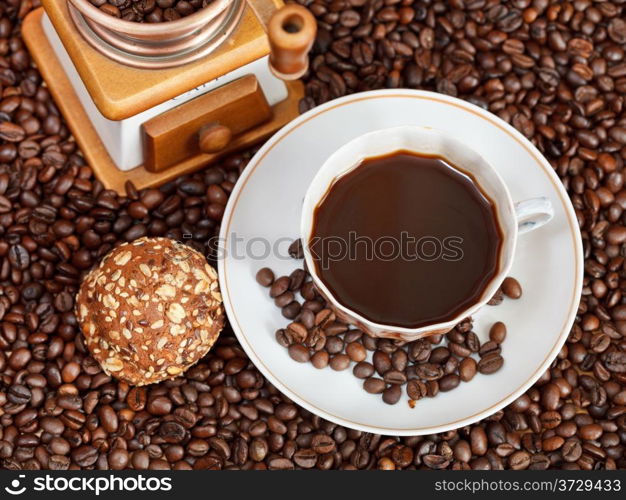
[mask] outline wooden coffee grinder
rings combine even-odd
[[[314,18],[303,6],[283,4],[283,0],[215,0],[202,10],[175,21],[151,24],[125,21],[106,14],[86,0],[41,0],[43,7],[31,12],[24,21],[23,36],[40,71],[91,167],[106,187],[124,193],[124,183],[129,180],[138,188],[158,185],[208,164],[226,154],[253,144],[267,137],[298,115],[298,104],[303,95],[303,84],[299,79],[308,67],[308,53],[315,38],[316,26]]]

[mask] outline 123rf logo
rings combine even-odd
[[[18,496],[29,490],[39,492],[75,492],[92,493],[97,496],[106,492],[167,492],[172,490],[172,482],[170,477],[146,477],[141,475],[126,477],[117,477],[113,475],[93,477],[70,477],[46,475],[33,478],[32,488],[28,488],[23,484],[26,476],[21,474],[3,489],[12,496]]]

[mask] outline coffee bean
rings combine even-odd
[[[545,411],[540,416],[540,420],[543,428],[550,429],[557,427],[561,424],[562,418],[558,412],[554,411]]]
[[[350,364],[350,359],[348,355],[342,354],[337,354],[332,356],[330,360],[330,366],[333,370],[340,371],[344,370],[348,368]]]
[[[295,361],[302,363],[308,362],[310,359],[310,354],[308,348],[301,344],[294,344],[289,346],[288,351],[291,358]]]
[[[268,464],[268,470],[287,470],[295,468],[291,460],[284,458],[277,457],[269,459]]]
[[[159,435],[165,442],[170,443],[179,443],[184,439],[185,435],[185,429],[181,423],[175,422],[166,422],[160,426],[159,431]],[[194,449],[193,447],[190,448]]]
[[[581,439],[588,440],[598,440],[601,436],[603,432],[602,427],[598,424],[588,424],[580,427],[578,433]]]
[[[379,375],[383,375],[392,368],[391,359],[387,353],[380,351],[376,351],[373,356],[373,364],[376,370]]]
[[[535,454],[531,456],[531,460],[529,468],[531,470],[547,470],[550,466],[550,459],[544,454]]]
[[[626,43],[626,23],[623,19],[617,18],[613,18],[609,23],[607,31],[610,38],[618,44],[622,44]]]
[[[399,349],[394,352],[391,356],[392,363],[392,367],[396,370],[403,372],[406,370],[408,363],[408,355],[405,349]]]
[[[12,403],[19,405],[24,405],[30,402],[32,395],[31,390],[27,387],[23,385],[16,384],[9,387],[7,395],[7,399]]]
[[[48,461],[47,466],[49,470],[68,470],[70,465],[70,460],[68,457],[61,455],[51,455]]]
[[[379,394],[383,392],[386,386],[384,381],[381,379],[372,377],[365,380],[363,386],[366,392],[373,394]]]
[[[172,406],[172,401],[168,398],[164,396],[159,396],[148,400],[146,408],[149,413],[153,415],[166,415],[170,413]]]
[[[108,463],[112,470],[121,470],[125,469],[129,462],[129,456],[128,452],[124,449],[116,448],[109,453],[108,458]]]
[[[490,374],[494,373],[499,370],[502,366],[504,361],[502,357],[496,353],[491,353],[481,358],[481,359],[478,363],[478,371],[482,374]]]
[[[2,195],[0,195],[0,214],[4,214],[10,212],[12,205],[11,201],[9,199]]]
[[[293,241],[293,242],[289,247],[288,252],[291,257],[297,259],[302,259],[304,258],[304,254],[301,239],[297,239]]]
[[[327,339],[325,347],[326,351],[331,354],[337,354],[343,351],[345,345],[344,341],[340,338],[335,336],[332,336]]]
[[[486,453],[488,444],[487,437],[486,433],[483,427],[478,426],[472,428],[470,434],[470,441],[472,453],[476,455],[483,455]]]
[[[270,297],[275,298],[281,295],[287,291],[289,287],[290,279],[286,276],[282,276],[274,281],[270,288]],[[267,284],[262,286],[268,286]]]
[[[114,409],[109,405],[104,405],[99,408],[98,414],[100,422],[102,426],[107,432],[112,433],[116,432],[119,426],[118,417]]]
[[[409,360],[416,362],[422,362],[427,361],[431,354],[431,347],[426,340],[419,340],[410,344],[409,351]]]
[[[366,357],[366,350],[361,343],[356,342],[352,342],[347,345],[345,349],[347,354],[351,360],[358,363],[364,361]]]
[[[380,470],[395,470],[395,466],[394,461],[387,457],[383,457],[377,462],[378,467],[376,467]]]
[[[435,470],[444,469],[449,465],[450,461],[441,455],[428,454],[423,457],[423,463],[428,467]]]
[[[500,345],[495,342],[490,340],[482,345],[479,350],[479,354],[482,358],[483,357],[489,354],[500,354],[501,350],[501,349]]]
[[[467,382],[471,381],[474,377],[478,369],[477,362],[472,358],[465,358],[460,362],[459,369],[459,376],[462,381]]]
[[[501,288],[500,288],[488,302],[487,304],[493,306],[501,304],[504,298],[504,294]]]
[[[137,219],[144,219],[148,214],[148,208],[141,202],[136,201],[131,203],[128,207],[128,213],[132,218]]]
[[[71,454],[72,459],[74,463],[80,467],[87,467],[93,465],[97,461],[99,453],[97,449],[91,446],[87,445],[83,445],[75,449]]]
[[[418,400],[428,396],[428,389],[425,383],[421,381],[417,380],[410,380],[407,385],[407,389],[406,389],[408,397],[412,400]]]
[[[424,380],[430,381],[440,379],[443,375],[443,369],[440,365],[432,363],[427,363],[419,365],[415,366],[415,371],[418,377]]]
[[[308,333],[307,329],[301,323],[297,322],[291,322],[287,327],[287,332],[291,338],[295,341],[301,342],[307,339]]]
[[[20,270],[24,270],[28,268],[30,263],[30,257],[28,251],[21,245],[12,245],[9,250],[8,256],[10,264],[15,269]]]
[[[254,438],[251,442],[249,448],[250,458],[256,462],[260,462],[264,460],[269,450],[268,445],[266,440],[261,438]]]
[[[281,312],[284,317],[288,319],[293,319],[297,318],[301,310],[301,306],[300,303],[294,300],[283,307]]]
[[[516,279],[511,277],[506,277],[502,284],[501,288],[504,294],[508,297],[513,299],[517,299],[521,297],[522,293],[522,289],[520,284]]]
[[[25,137],[25,133],[24,129],[20,126],[11,122],[5,121],[0,121],[0,139],[4,141],[11,142],[21,142]]]
[[[75,381],[80,374],[81,368],[79,364],[75,362],[68,362],[63,368],[61,374],[62,378],[65,383],[70,383]]]
[[[329,365],[330,355],[325,351],[317,351],[311,358],[311,362],[315,368],[322,369]]]
[[[543,440],[542,445],[542,449],[547,452],[552,452],[558,450],[563,445],[564,441],[563,437],[557,436],[553,436]]]
[[[278,296],[274,299],[274,302],[277,307],[282,308],[293,302],[295,297],[292,291],[287,291],[282,294]]]
[[[147,399],[146,394],[146,390],[138,387],[133,387],[128,393],[126,401],[130,409],[134,411],[142,411],[145,407],[146,401]]]
[[[365,361],[361,361],[354,366],[353,371],[354,376],[361,379],[365,379],[371,377],[374,373],[375,370],[372,364]]]
[[[450,356],[450,352],[449,349],[443,346],[439,346],[434,349],[433,350],[429,359],[431,363],[439,364],[443,364],[447,361]]]
[[[449,374],[442,377],[439,381],[439,385],[440,391],[445,392],[452,390],[458,386],[460,382],[460,376],[453,374]]]
[[[581,457],[583,450],[580,442],[576,439],[569,439],[564,442],[561,448],[561,453],[564,461],[569,463],[576,462]]]
[[[500,344],[505,340],[507,331],[504,323],[500,322],[495,322],[492,326],[489,332],[489,336],[490,340],[498,344]]]
[[[531,455],[526,451],[516,451],[509,457],[508,461],[509,465],[512,470],[523,470],[527,469],[530,465],[531,461]]]
[[[551,383],[544,386],[541,391],[541,401],[545,409],[550,410],[555,410],[559,407],[560,393],[559,387],[555,384]]]
[[[383,377],[384,381],[389,384],[400,385],[407,383],[407,378],[404,373],[397,370],[388,370]]]
[[[612,372],[619,373],[626,373],[626,352],[613,351],[611,352],[605,352],[602,356],[602,360],[607,369]]]
[[[401,389],[399,384],[393,384],[383,391],[383,395],[382,398],[385,403],[390,405],[394,405],[400,400],[402,393]]]
[[[316,465],[317,461],[317,453],[311,449],[302,449],[297,451],[296,451],[293,457],[293,461],[300,467],[307,469],[311,469]]]
[[[453,342],[449,342],[448,347],[451,352],[457,356],[462,357],[466,357],[471,355],[472,351],[467,347],[461,344],[460,344]]]
[[[290,274],[289,279],[290,279],[289,290],[294,291],[299,291],[306,278],[306,272],[301,269],[296,269]]]
[[[455,445],[453,450],[454,458],[460,462],[464,462],[467,463],[471,459],[472,453],[470,446],[468,442],[464,440],[459,440]]]

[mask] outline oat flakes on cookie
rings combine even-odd
[[[106,373],[131,384],[139,386],[158,382],[176,377],[193,365],[209,351],[223,327],[225,318],[216,270],[207,263],[203,255],[187,246],[170,239],[144,237],[133,242],[120,245],[105,256],[100,265],[89,273],[82,282],[76,301],[76,313],[88,349]]]

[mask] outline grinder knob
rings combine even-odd
[[[294,80],[300,78],[307,71],[309,63],[308,54],[315,39],[317,28],[314,16],[303,6],[292,4],[284,7],[275,12],[269,21],[268,32],[271,51],[270,58],[270,68],[275,75],[284,80]]]
[[[199,147],[202,152],[208,154],[216,153],[224,149],[230,142],[232,138],[232,131],[227,126],[216,123],[211,123],[202,127],[199,132]]]

